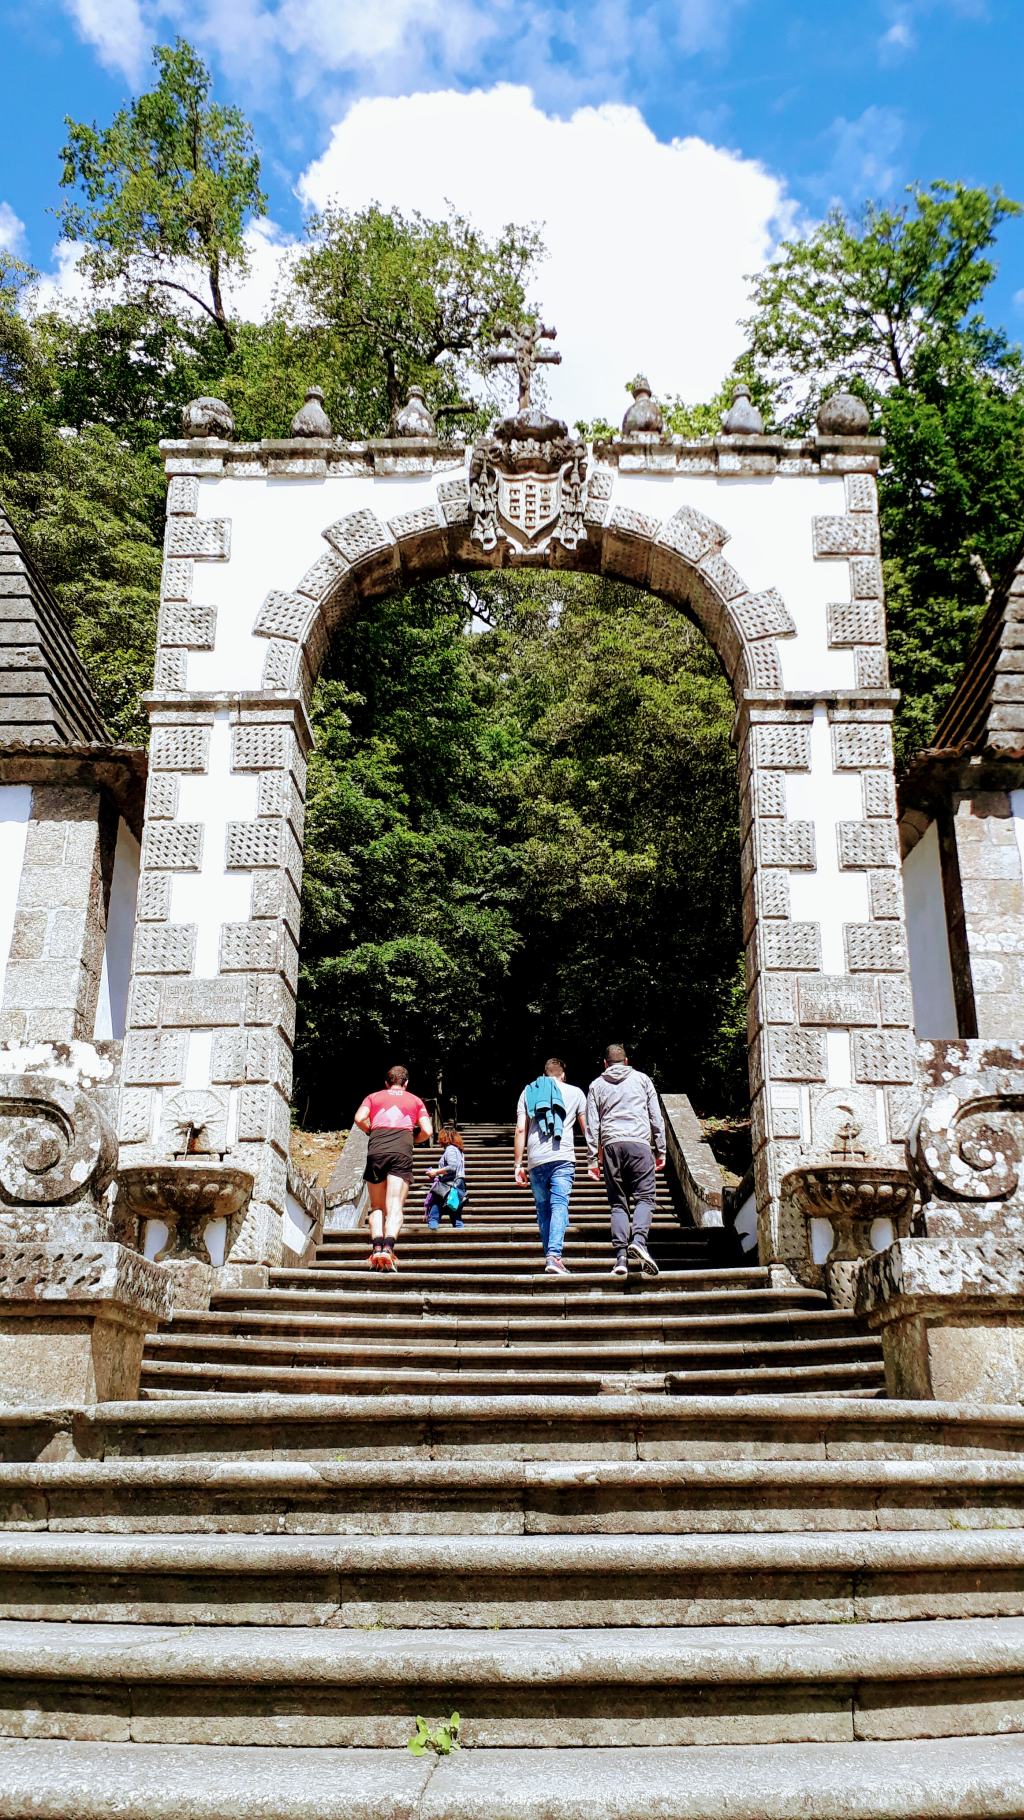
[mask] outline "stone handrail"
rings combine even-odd
[[[331,1175],[326,1192],[326,1211],[323,1230],[334,1231],[357,1228],[362,1222],[369,1204],[363,1176],[366,1161],[368,1142],[367,1134],[354,1125],[347,1137],[340,1157]]]
[[[665,1117],[667,1145],[667,1166],[678,1184],[694,1225],[702,1228],[721,1227],[723,1223],[724,1178],[713,1152],[703,1137],[700,1123],[687,1096],[683,1094],[666,1094],[659,1096]]]

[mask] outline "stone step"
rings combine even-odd
[[[705,1293],[661,1288],[654,1304],[644,1292],[650,1279],[635,1277],[619,1284],[620,1295],[606,1309],[607,1295],[549,1294],[538,1304],[532,1283],[496,1303],[493,1295],[460,1288],[410,1291],[390,1279],[348,1285],[342,1290],[318,1286],[308,1291],[293,1289],[220,1290],[214,1294],[211,1311],[231,1314],[297,1310],[374,1320],[390,1314],[471,1315],[552,1320],[578,1318],[614,1321],[620,1318],[671,1318],[804,1311],[830,1312],[824,1292],[806,1288],[711,1290]]]
[[[288,1337],[317,1344],[321,1338],[355,1342],[367,1337],[383,1341],[410,1340],[419,1345],[491,1344],[496,1345],[565,1344],[566,1339],[614,1344],[628,1340],[652,1343],[694,1342],[702,1344],[839,1338],[864,1332],[853,1312],[826,1308],[716,1312],[703,1316],[667,1314],[660,1304],[645,1304],[634,1313],[589,1308],[586,1303],[569,1301],[563,1311],[521,1314],[496,1312],[493,1302],[484,1316],[423,1310],[398,1299],[396,1309],[351,1312],[274,1310],[244,1304],[237,1309],[179,1313],[160,1339],[203,1334],[222,1339],[235,1334],[251,1338]]]
[[[392,1535],[383,1555],[379,1536],[255,1535],[240,1549],[234,1535],[10,1531],[0,1534],[0,1619],[159,1624],[326,1625],[332,1628],[503,1629],[621,1625],[624,1614],[638,1626],[879,1623],[894,1620],[1024,1617],[1024,1529],[1005,1530],[659,1535],[655,1546],[643,1535]]]
[[[425,1391],[434,1396],[466,1397],[527,1394],[540,1383],[549,1396],[604,1395],[614,1392],[665,1392],[677,1396],[728,1396],[761,1392],[774,1395],[819,1394],[835,1390],[881,1395],[884,1389],[884,1369],[880,1357],[838,1362],[830,1357],[805,1365],[786,1357],[777,1365],[732,1365],[713,1358],[700,1368],[659,1365],[652,1349],[643,1358],[614,1356],[602,1364],[552,1367],[549,1354],[534,1370],[520,1368],[517,1354],[509,1350],[498,1367],[484,1367],[468,1352],[446,1366],[421,1355],[414,1363],[397,1363],[385,1348],[378,1363],[331,1366],[282,1362],[272,1365],[206,1357],[193,1361],[146,1351],[141,1374],[141,1397],[169,1388],[195,1394],[202,1390],[227,1394],[287,1392],[296,1395],[364,1395],[375,1398]]]
[[[369,1270],[364,1262],[308,1269],[272,1269],[269,1283],[276,1287],[355,1287],[361,1284],[374,1291],[384,1283],[391,1294],[403,1283],[410,1289],[467,1287],[501,1296],[528,1288],[540,1294],[556,1296],[567,1293],[573,1284],[579,1294],[594,1291],[620,1295],[626,1292],[626,1280],[610,1276],[610,1268],[587,1269],[577,1266],[568,1278],[545,1273],[541,1258],[535,1270],[512,1273],[505,1268],[478,1271],[470,1264],[454,1268],[442,1261],[434,1265],[418,1261],[404,1264],[386,1278]],[[657,1293],[669,1290],[691,1290],[697,1287],[768,1286],[768,1271],[756,1268],[737,1270],[667,1269],[656,1278],[646,1277],[635,1267],[631,1267],[630,1283],[642,1283],[644,1293]]]
[[[206,1820],[710,1820],[940,1820],[1020,1820],[1024,1740],[1011,1736],[839,1743],[586,1749],[462,1750],[445,1758],[415,1758],[406,1750],[170,1745],[28,1739],[0,1743],[0,1820]]]
[[[792,1626],[751,1625],[740,1639],[725,1627],[504,1630],[482,1635],[457,1629],[356,1631],[340,1629],[0,1622],[0,1737],[20,1736],[21,1709],[29,1703],[35,1726],[48,1737],[159,1744],[256,1745],[266,1742],[269,1712],[276,1745],[394,1749],[414,1734],[417,1713],[460,1714],[462,1747],[475,1750],[830,1743],[1024,1732],[1024,1620],[1007,1619]]]
[[[1015,1459],[1024,1443],[1024,1409],[1014,1406],[892,1402],[819,1395],[801,1401],[782,1396],[680,1397],[640,1394],[556,1397],[539,1393],[534,1379],[529,1394],[476,1397],[391,1394],[385,1405],[363,1395],[307,1397],[278,1393],[70,1407],[8,1406],[0,1409],[0,1458],[9,1462],[78,1457],[88,1459],[170,1456],[195,1459],[386,1460],[684,1460]]]
[[[275,1533],[415,1534],[676,1533],[1007,1528],[1024,1525],[1024,1462],[1017,1458],[896,1460],[671,1460],[349,1459],[341,1454],[325,1460],[133,1458],[0,1464],[0,1527],[14,1529]]]

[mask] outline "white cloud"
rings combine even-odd
[[[144,16],[139,0],[65,0],[66,7],[82,39],[93,46],[105,67],[134,83],[140,77],[145,67],[153,30]]]
[[[623,387],[640,365],[659,391],[698,400],[712,392],[743,345],[737,321],[747,311],[747,275],[761,267],[793,216],[782,182],[757,163],[693,137],[659,142],[636,108],[612,104],[578,109],[567,121],[543,113],[528,88],[500,85],[487,91],[426,93],[357,102],[334,128],[326,152],[303,173],[298,192],[314,208],[334,198],[351,209],[373,202],[437,216],[451,203],[491,234],[511,220],[542,223],[549,254],[535,286],[545,320],[557,325],[564,364],[551,376],[551,402],[565,418],[617,416],[629,401]]]
[[[891,190],[898,179],[897,154],[901,151],[905,135],[905,122],[902,114],[897,108],[871,105],[852,121],[838,115],[823,136],[827,150],[826,162],[810,187],[825,200],[858,204],[868,198],[879,198]]]
[[[0,250],[13,254],[18,252],[23,244],[25,231],[24,224],[9,203],[0,200]]]

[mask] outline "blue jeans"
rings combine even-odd
[[[535,1202],[537,1220],[544,1252],[560,1256],[569,1219],[569,1202],[575,1175],[574,1162],[557,1160],[533,1166],[529,1171],[530,1182]]]

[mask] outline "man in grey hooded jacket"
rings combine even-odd
[[[586,1121],[590,1176],[599,1180],[602,1170],[610,1206],[612,1243],[616,1254],[612,1274],[626,1276],[630,1257],[639,1263],[645,1275],[658,1275],[658,1267],[648,1249],[647,1238],[653,1215],[656,1192],[656,1172],[664,1168],[666,1149],[664,1120],[653,1083],[647,1075],[630,1067],[624,1046],[614,1043],[605,1050],[605,1070],[589,1086]],[[629,1206],[633,1208],[631,1227]]]

